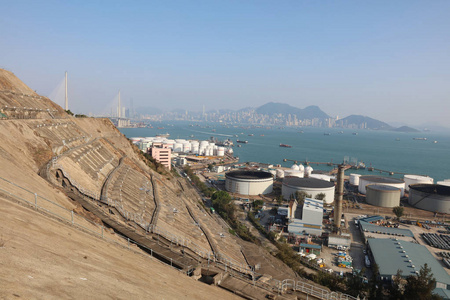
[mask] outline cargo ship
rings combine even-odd
[[[288,148],[292,148],[292,146],[290,145],[285,144],[281,144],[278,146]]]

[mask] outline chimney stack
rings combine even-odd
[[[339,229],[341,224],[342,210],[343,193],[344,189],[344,164],[340,164],[338,167],[337,182],[335,197],[334,218],[334,224],[336,229]]]

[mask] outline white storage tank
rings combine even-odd
[[[283,169],[277,169],[276,172],[276,178],[284,178],[285,172]]]
[[[405,184],[403,180],[401,179],[393,178],[378,176],[371,176],[367,175],[369,176],[361,176],[359,180],[358,191],[363,194],[366,194],[366,186],[374,184],[375,185],[386,185],[395,187],[400,189],[401,191],[401,197],[405,196],[404,195]]]
[[[224,156],[225,154],[225,148],[223,147],[218,147],[217,152],[217,156]]]
[[[391,208],[395,207],[400,205],[400,200],[401,190],[395,187],[386,185],[368,185],[366,188],[366,202],[372,205]]]
[[[174,146],[173,151],[176,152],[183,152],[183,144],[181,143],[175,143]]]
[[[191,152],[191,143],[186,141],[184,142],[183,143],[183,151],[186,153]]]
[[[404,175],[405,187],[405,191],[409,191],[409,185],[416,184],[422,184],[420,183],[427,184],[433,184],[434,182],[433,178],[427,176],[415,175]]]
[[[437,183],[437,185],[446,186],[450,186],[450,182],[449,180],[445,180],[443,181],[437,181],[436,185]]]
[[[305,167],[301,164],[299,164],[298,167],[299,167],[299,171],[303,173],[304,173],[305,169]]]
[[[313,168],[312,167],[308,165],[305,169],[304,171],[305,177],[309,177],[312,173],[313,172]]]
[[[286,170],[285,169],[284,174],[285,177],[290,176],[301,178],[305,177],[304,176],[304,173],[296,170]]]
[[[283,180],[282,187],[282,194],[285,199],[290,199],[291,195],[295,195],[295,193],[303,191],[310,195],[313,200],[317,195],[321,194],[325,195],[324,203],[330,204],[334,201],[335,187],[334,183],[314,178],[301,178],[289,176],[285,176]]]
[[[227,150],[229,154],[233,154],[233,152],[234,152],[232,148],[230,148]]]
[[[273,192],[273,176],[270,172],[256,171],[232,171],[225,174],[226,180],[225,188],[229,192],[245,195],[252,195],[267,194]]]
[[[313,178],[314,178],[327,181],[331,181],[331,177],[329,175],[323,174],[312,174],[308,177]]]
[[[297,164],[293,164],[295,165],[292,165],[290,169],[295,171],[299,171],[299,166]]]
[[[359,180],[361,176],[361,174],[356,174],[352,173],[351,175],[350,173],[350,179],[349,177],[350,181],[349,179],[351,185],[353,185],[358,186],[359,184]]]

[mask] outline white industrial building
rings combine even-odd
[[[322,235],[323,208],[323,201],[309,198],[305,198],[304,202],[303,207],[299,207],[296,200],[291,201],[288,211],[288,217],[289,221],[288,228],[288,232],[298,235],[307,234],[318,236]]]
[[[313,178],[303,178],[288,176],[283,179],[282,188],[282,194],[285,199],[290,199],[290,197],[295,195],[295,193],[301,191],[305,192],[311,196],[311,198],[315,198],[319,194],[325,194],[324,202],[328,204],[332,203],[334,200],[335,191],[335,187],[334,183],[327,181],[319,179]]]
[[[225,187],[228,192],[235,193],[243,195],[252,195],[267,194],[273,192],[273,176],[271,173],[262,171],[254,171],[240,170],[238,171],[232,171],[225,174],[226,180]]]

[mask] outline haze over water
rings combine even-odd
[[[193,123],[177,122],[153,123],[154,128],[121,128],[120,131],[128,137],[145,137],[165,133],[170,133],[170,139],[193,139],[206,140],[213,136],[220,140],[229,138],[236,144],[233,148],[234,155],[239,157],[241,162],[249,161],[273,164],[280,164],[285,167],[290,167],[294,162],[283,162],[284,158],[300,161],[341,163],[346,156],[349,161],[353,158],[375,168],[389,171],[431,176],[436,181],[450,178],[449,168],[450,164],[450,135],[429,132],[419,133],[403,133],[384,131],[354,130],[346,129],[340,134],[341,129],[303,128],[299,129],[289,128],[279,129],[275,127],[271,129],[264,128],[226,127],[216,124],[201,123],[197,126],[191,127]],[[369,174],[381,174],[377,171],[371,172],[365,170],[348,170],[346,174],[354,173]],[[311,165],[315,170],[330,170],[329,166]],[[237,147],[236,139],[247,140],[249,144],[241,144],[243,147]],[[293,148],[286,148],[278,147],[280,143],[291,145]],[[413,140],[414,137],[426,137],[427,141],[419,140]],[[397,174],[393,177],[403,177]],[[157,127],[164,127],[164,129],[157,129]],[[382,176],[389,176],[385,172]],[[201,128],[209,125],[209,128]],[[355,131],[358,135],[352,135]],[[234,137],[237,133],[238,137]],[[437,143],[433,143],[436,139]]]

